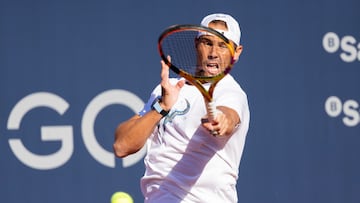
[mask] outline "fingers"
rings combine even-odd
[[[166,81],[166,83],[169,79],[169,67],[162,59],[161,64],[161,68],[162,66],[161,73],[161,77],[162,81]]]
[[[223,132],[225,131],[220,128],[215,126],[213,126],[212,130],[209,130],[209,132],[212,136],[217,137],[224,137],[225,133]]]
[[[220,133],[217,131],[209,131],[211,135],[213,135],[215,137],[220,136]]]
[[[176,85],[177,88],[180,89],[185,85],[185,80],[180,80]]]
[[[164,60],[161,60],[161,64],[162,68],[161,75],[162,79],[164,78],[166,79],[167,78],[168,80],[169,76],[169,67],[165,62]],[[171,61],[171,57],[169,56],[167,56],[167,59],[170,63]]]
[[[202,121],[202,126],[209,131],[209,134],[216,137],[223,137],[226,135],[227,127],[227,123],[224,114],[220,113],[215,119],[210,122],[208,118],[204,118],[200,121]]]

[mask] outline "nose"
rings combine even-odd
[[[210,59],[218,58],[218,50],[217,46],[213,45],[209,48],[209,52],[208,57]]]

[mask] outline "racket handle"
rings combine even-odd
[[[210,122],[214,120],[217,114],[217,110],[216,107],[215,102],[211,101],[213,102],[208,102],[207,105],[208,118]]]

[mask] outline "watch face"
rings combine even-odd
[[[157,112],[163,116],[165,116],[169,113],[161,108],[163,107],[161,107],[159,101],[161,101],[157,99],[157,101],[156,99],[152,106],[152,109],[156,110]]]

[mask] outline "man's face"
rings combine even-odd
[[[198,69],[197,74],[204,76],[214,76],[220,74],[224,69],[230,65],[231,60],[231,56],[230,51],[224,42],[223,42],[217,37],[210,35],[202,35],[197,41],[197,63]],[[209,23],[209,27],[214,29],[227,31],[227,29],[224,24],[219,24]]]

